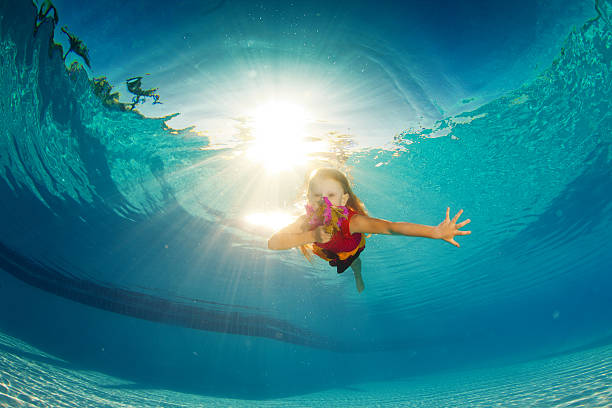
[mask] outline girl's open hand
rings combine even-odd
[[[460,248],[460,245],[453,239],[457,235],[467,235],[471,234],[471,231],[460,231],[459,229],[471,222],[470,218],[460,223],[456,223],[463,211],[462,209],[454,216],[452,220],[449,217],[450,207],[447,207],[446,216],[445,220],[440,223],[436,228],[436,237],[444,240]]]
[[[324,226],[320,226],[313,230],[314,232],[315,242],[320,243],[326,243],[330,241],[332,237],[332,235],[326,232],[325,228]]]

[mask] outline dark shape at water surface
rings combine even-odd
[[[78,55],[83,59],[87,66],[91,68],[89,57],[89,51],[87,47],[82,40],[75,35],[67,31],[67,27],[65,26],[60,29],[67,35],[69,39],[70,45],[69,49],[63,57],[64,61],[70,52],[73,52]]]
[[[144,103],[148,97],[153,98],[153,104],[160,104],[163,102],[159,102],[160,96],[156,94],[157,88],[147,89],[142,89],[142,76],[136,76],[138,77],[133,77],[126,80],[126,85],[129,92],[135,95],[132,101],[132,110],[139,103]],[[139,99],[142,98],[142,101]]]
[[[54,24],[58,24],[59,20],[59,16],[56,8],[50,0],[44,0],[40,6],[36,19],[34,32],[36,33],[37,30],[40,26],[44,20],[48,18],[52,20]]]

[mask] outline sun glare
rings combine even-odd
[[[257,213],[251,214],[245,217],[245,219],[249,224],[257,226],[263,227],[272,231],[276,231],[291,223],[295,217],[293,217],[288,214],[280,212],[270,212],[268,213]]]
[[[276,171],[291,168],[296,165],[306,162],[309,152],[314,148],[305,142],[307,124],[309,120],[306,112],[302,107],[288,102],[276,101],[267,103],[257,108],[252,116],[252,135],[254,139],[252,146],[248,151],[248,157],[255,161],[260,162],[269,170]]]

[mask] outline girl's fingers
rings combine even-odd
[[[464,221],[458,224],[457,223],[457,228],[461,228],[471,222],[471,221],[472,220],[468,219]]]
[[[457,235],[467,235],[471,234],[471,231],[457,231],[460,233]]]
[[[459,248],[461,246],[453,239],[452,238],[449,242],[455,246]]]
[[[447,207],[446,214],[446,220],[450,220],[449,216],[450,208],[451,207]]]
[[[454,224],[457,221],[461,214],[462,214],[463,210],[461,209],[454,217],[452,221]]]

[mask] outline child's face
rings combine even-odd
[[[336,180],[329,178],[315,178],[311,183],[307,198],[310,205],[315,209],[317,209],[321,202],[323,197],[328,197],[333,206],[345,206],[349,198],[348,193],[345,193],[341,184]]]

